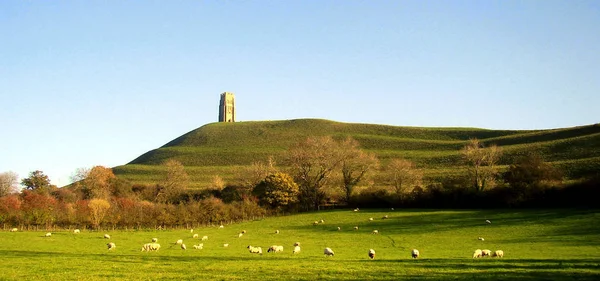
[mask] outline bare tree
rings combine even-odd
[[[10,171],[6,172],[0,173],[0,197],[8,195],[17,192],[18,188],[18,176],[15,172]]]
[[[473,187],[478,191],[482,191],[489,187],[493,187],[498,173],[496,165],[498,162],[502,154],[502,149],[495,145],[492,145],[485,149],[483,145],[478,139],[473,138],[465,145],[461,151],[463,158],[468,165],[469,175],[473,183]]]
[[[269,157],[266,163],[260,162],[261,161],[254,162],[249,166],[241,168],[237,176],[239,182],[242,187],[250,189],[253,188],[262,181],[269,175],[277,172],[277,169],[275,165],[275,162],[272,157]]]
[[[349,137],[347,139],[340,143],[340,147],[342,155],[341,166],[342,178],[346,202],[350,202],[350,197],[354,189],[354,187],[362,181],[369,171],[377,169],[379,166],[379,161],[375,154],[373,153],[366,152],[360,149],[358,141],[357,141]]]
[[[189,177],[183,165],[179,161],[171,159],[163,163],[166,169],[166,176],[159,186],[156,198],[156,201],[162,203],[172,203],[176,198],[182,192],[188,188],[189,182]]]
[[[392,187],[400,200],[404,200],[404,195],[410,192],[413,188],[422,184],[423,174],[421,170],[416,168],[413,162],[405,159],[397,158],[390,161],[386,167],[383,177],[385,184]]]

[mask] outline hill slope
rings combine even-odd
[[[503,148],[504,154],[501,164],[508,165],[518,156],[533,150],[539,152],[548,161],[564,169],[566,175],[571,178],[578,178],[600,171],[600,124],[567,128],[540,130],[492,130],[473,128],[437,128],[390,126],[386,125],[345,123],[319,119],[299,119],[294,120],[241,122],[231,123],[210,123],[185,134],[157,149],[152,150],[142,155],[125,165],[113,168],[116,174],[135,183],[152,184],[161,179],[164,172],[159,164],[168,159],[176,159],[185,166],[192,180],[192,187],[201,188],[209,186],[213,177],[218,175],[229,182],[235,178],[235,174],[239,167],[258,161],[264,161],[271,156],[280,162],[288,147],[309,136],[321,136],[330,135],[336,138],[350,136],[360,142],[362,148],[375,153],[384,164],[390,159],[398,157],[409,159],[425,170],[426,178],[438,178],[450,174],[460,173],[464,166],[461,162],[459,151],[470,138],[477,138],[487,145],[496,144]]]

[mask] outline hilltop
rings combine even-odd
[[[600,171],[600,124],[555,129],[533,130],[495,130],[475,128],[448,128],[396,126],[372,124],[346,123],[320,119],[297,119],[295,120],[259,121],[224,123],[210,123],[189,132],[169,142],[161,147],[147,152],[125,165],[114,167],[114,171],[117,176],[138,184],[153,184],[160,180],[164,172],[160,164],[167,159],[176,159],[182,163],[190,176],[192,188],[204,188],[210,185],[213,178],[218,175],[227,182],[234,180],[239,167],[248,165],[257,161],[265,161],[272,156],[280,165],[288,147],[310,136],[322,136],[329,135],[335,138],[353,137],[360,143],[362,148],[375,153],[384,164],[390,159],[399,157],[411,160],[424,170],[427,179],[434,179],[461,173],[465,168],[460,157],[460,150],[469,139],[477,138],[487,145],[495,144],[503,148],[504,154],[500,164],[505,166],[510,164],[518,156],[535,150],[547,161],[561,168],[569,179],[581,178]]]

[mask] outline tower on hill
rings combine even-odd
[[[233,93],[225,92],[221,94],[219,108],[219,122],[235,122],[235,98]]]

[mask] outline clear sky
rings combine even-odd
[[[315,0],[293,1],[30,1],[8,0],[0,3],[0,172],[14,171],[23,179],[33,170],[42,170],[58,186],[66,185],[77,168],[90,168],[96,165],[111,167],[125,164],[142,154],[203,125],[217,121],[219,96],[224,91],[235,92],[238,121],[320,118],[343,122],[435,127],[474,127],[494,129],[544,129],[600,123],[600,1],[565,0],[495,1],[409,1],[395,0],[331,1]]]

